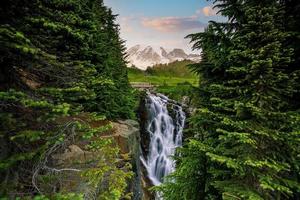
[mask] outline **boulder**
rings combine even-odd
[[[57,165],[61,165],[68,166],[73,164],[74,162],[79,163],[84,163],[88,161],[88,159],[91,159],[92,157],[91,152],[88,152],[83,150],[78,146],[74,144],[71,145],[67,147],[69,148],[65,149],[64,153],[60,154],[56,154],[52,155],[52,157]]]
[[[114,133],[113,136],[122,154],[129,153],[135,153],[134,151],[136,150],[136,146],[139,145],[139,123],[133,120],[128,120],[122,121],[120,120],[116,122],[113,122]]]

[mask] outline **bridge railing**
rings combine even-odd
[[[140,89],[152,89],[156,87],[156,85],[150,83],[144,82],[132,82],[130,83],[133,88]]]

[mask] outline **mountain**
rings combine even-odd
[[[150,46],[136,45],[130,48],[129,48],[127,52],[128,56],[127,59],[129,67],[133,65],[137,67],[144,70],[148,67],[152,67],[153,65],[160,64],[165,64],[170,63],[176,61],[189,60],[197,62],[201,59],[200,55],[194,54],[186,54],[184,50],[182,49],[176,48],[172,50],[168,50],[162,47],[157,48]]]

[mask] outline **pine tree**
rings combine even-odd
[[[168,182],[160,188],[165,198],[170,199],[181,196],[185,199],[290,199],[296,198],[299,187],[299,149],[296,145],[299,138],[299,113],[290,107],[290,103],[299,84],[297,74],[291,70],[287,70],[291,64],[294,50],[284,42],[289,35],[282,26],[282,6],[276,2],[258,2],[254,1],[240,2],[242,14],[237,16],[233,10],[229,12],[234,3],[230,1],[221,1],[226,15],[232,15],[233,23],[238,24],[234,30],[226,24],[211,23],[204,33],[196,34],[190,36],[196,48],[202,47],[204,60],[192,68],[201,75],[199,107],[198,111],[191,119],[193,137],[181,151],[189,153],[179,154],[177,169]],[[198,176],[189,176],[189,171],[196,172]],[[198,152],[198,159],[195,159],[194,152]],[[199,191],[189,195],[189,191]],[[175,189],[179,187],[178,194]],[[222,38],[216,40],[211,38]]]
[[[119,35],[118,27],[115,23],[115,17],[109,9],[103,5],[103,0],[58,0],[54,1],[42,0],[25,1],[21,0],[13,1],[8,0],[0,9],[0,114],[0,142],[1,146],[0,165],[0,196],[12,195],[9,198],[15,198],[20,194],[32,196],[39,192],[32,184],[33,171],[35,167],[53,145],[57,145],[66,141],[71,137],[79,137],[87,143],[96,143],[99,139],[98,134],[106,130],[109,126],[104,125],[97,129],[87,125],[88,121],[97,120],[104,124],[105,114],[109,119],[118,118],[128,118],[133,117],[133,108],[134,98],[130,96],[132,92],[129,86],[124,58],[124,47]],[[104,199],[114,195],[114,198],[121,198],[126,186],[126,179],[131,176],[114,166],[105,166],[94,169],[94,173],[86,172],[86,176],[95,178],[100,181],[105,176],[95,175],[104,169],[112,172],[109,180],[112,185],[117,184],[116,188],[108,188],[106,192],[101,195]],[[106,141],[101,141],[95,147],[102,149],[108,162],[117,163],[118,150],[106,144]],[[77,119],[79,115],[88,116],[86,121]],[[71,120],[67,124],[63,123],[67,119]],[[74,135],[74,129],[79,135]]]

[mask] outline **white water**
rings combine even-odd
[[[155,95],[153,94],[148,94],[146,101],[146,106],[149,118],[147,130],[150,135],[150,139],[149,152],[146,159],[144,158],[141,159],[148,173],[148,176],[154,185],[158,185],[162,183],[165,176],[169,174],[175,170],[175,163],[172,158],[175,152],[175,148],[182,146],[182,134],[184,126],[185,120],[185,114],[182,109],[182,107],[176,104],[165,96],[160,94]],[[175,116],[171,117],[168,112],[167,105],[171,105],[172,109],[174,110]]]

